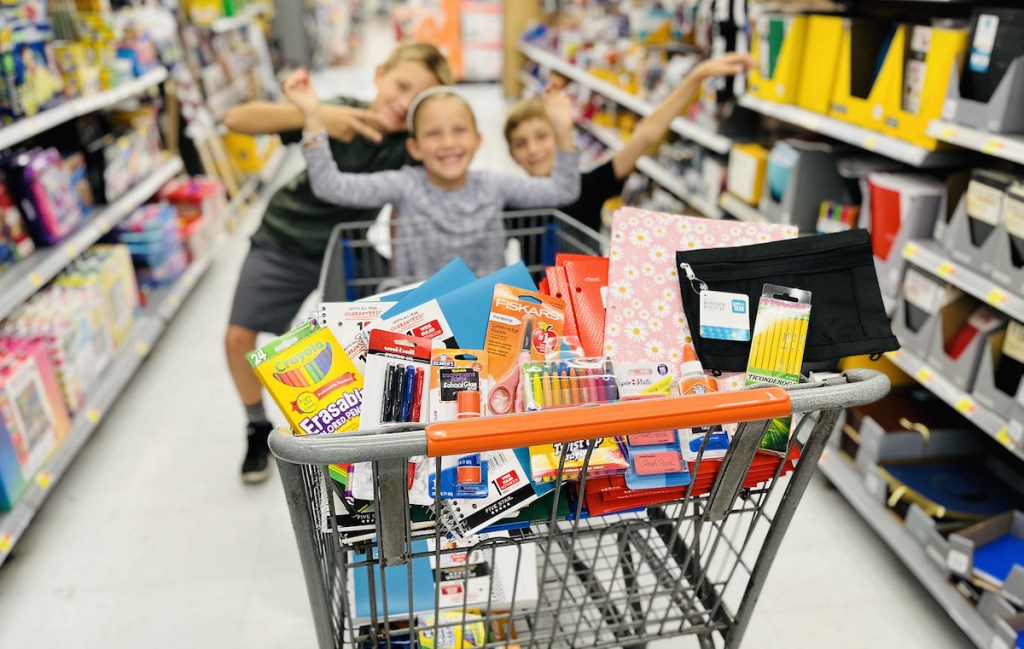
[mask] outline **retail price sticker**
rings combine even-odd
[[[1004,148],[1004,142],[995,138],[990,138],[985,142],[981,148],[981,151],[986,154],[996,154]]]
[[[64,247],[64,254],[70,259],[77,257],[80,251],[77,245],[73,242],[68,242]]]
[[[948,262],[943,262],[938,266],[937,273],[940,277],[948,279],[956,275],[956,267]]]
[[[949,140],[954,138],[957,136],[958,132],[957,128],[952,126],[945,126],[940,130],[939,135],[939,139],[945,140]]]
[[[986,295],[986,302],[992,306],[1003,307],[1007,304],[1009,297],[1007,293],[1003,290],[994,288]]]
[[[814,131],[818,131],[822,120],[821,116],[816,115],[809,113],[801,113],[797,121],[800,126],[808,130]]]
[[[36,482],[39,487],[44,490],[48,489],[52,482],[52,477],[49,471],[41,471],[36,477]]]
[[[962,414],[968,417],[974,415],[977,411],[977,406],[971,398],[967,397],[961,397],[955,404],[955,409]]]
[[[863,144],[863,148],[869,151],[873,151],[877,148],[879,140],[877,135],[873,135],[866,137]]]
[[[89,423],[93,425],[98,424],[101,418],[101,414],[98,409],[94,407],[89,407],[86,412],[86,418]]]
[[[34,272],[29,275],[28,280],[30,285],[35,288],[39,288],[43,283],[43,278],[38,272]]]
[[[12,535],[8,532],[4,532],[0,537],[0,553],[4,554],[8,554],[12,548]]]
[[[947,568],[953,573],[961,575],[966,575],[970,567],[970,560],[966,553],[956,550],[950,550],[947,555],[946,562]]]
[[[139,342],[134,346],[139,356],[144,357],[149,353],[150,349],[149,345],[143,342]]]
[[[920,367],[915,374],[915,378],[921,383],[926,385],[931,383],[934,379],[934,375],[930,369],[926,367]]]
[[[912,242],[908,242],[904,247],[902,251],[902,256],[907,259],[911,259],[916,257],[919,253],[920,249],[918,245]]]

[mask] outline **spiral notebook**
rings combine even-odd
[[[528,449],[520,449],[492,452],[488,458],[489,492],[487,497],[470,499],[446,499],[441,501],[441,521],[443,528],[463,538],[473,535],[502,518],[513,515],[522,508],[554,489],[554,483],[535,485],[530,481]]]
[[[317,322],[325,324],[343,347],[361,374],[365,368],[368,338],[363,332],[368,330],[369,326],[380,318],[382,314],[395,305],[394,301],[362,301],[358,302],[330,302],[320,303],[316,311]]]

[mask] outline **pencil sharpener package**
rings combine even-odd
[[[249,353],[248,359],[258,377],[297,434],[323,434],[358,430],[363,402],[363,379],[330,331],[312,321],[307,321],[264,346]]]
[[[374,430],[382,424],[399,423],[426,423],[429,401],[430,361],[432,344],[431,340],[374,328],[369,335],[367,351],[363,413],[360,430]]]
[[[522,390],[524,411],[532,411],[612,402],[619,400],[619,389],[611,362],[603,358],[568,358],[563,360],[530,361],[522,364]]]

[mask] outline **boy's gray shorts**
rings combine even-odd
[[[253,239],[250,250],[243,264],[233,302],[229,322],[254,331],[281,334],[289,328],[303,302],[318,286],[321,269],[321,262],[290,253]]]

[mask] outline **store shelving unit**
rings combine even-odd
[[[98,208],[86,218],[82,227],[57,246],[39,249],[0,276],[0,319],[7,317],[14,309],[62,271],[71,261],[115,227],[121,221],[152,196],[162,185],[180,172],[183,166],[180,158],[174,156],[169,158],[151,174],[110,205]]]
[[[0,566],[7,559],[15,545],[45,501],[55,484],[67,471],[81,450],[120,396],[199,280],[212,263],[215,252],[221,245],[223,234],[206,257],[195,260],[175,284],[150,295],[148,304],[137,317],[133,326],[117,351],[115,359],[102,373],[82,408],[74,416],[69,434],[46,464],[37,474],[13,509],[0,514]]]
[[[739,101],[740,105],[770,117],[847,143],[919,168],[933,168],[963,162],[963,152],[955,150],[945,150],[931,151],[908,142],[872,131],[808,110],[791,105],[774,103],[745,94]]]
[[[959,593],[947,577],[943,569],[925,551],[921,544],[916,541],[896,517],[884,508],[882,502],[885,485],[881,478],[865,480],[855,469],[832,450],[823,456],[818,465],[821,471],[895,554],[979,649],[992,649],[993,630],[972,603]],[[878,492],[874,496],[869,489]]]
[[[1020,321],[1024,321],[1024,297],[1014,294],[1010,291],[996,286],[993,281],[971,269],[950,259],[945,251],[937,242],[929,240],[916,240],[906,244],[901,252],[902,256],[916,266],[938,276],[953,285]]]
[[[997,135],[949,122],[937,120],[931,122],[927,131],[928,135],[945,142],[1024,165],[1024,137],[1020,136]]]
[[[216,33],[223,33],[244,27],[263,14],[264,10],[262,4],[255,4],[247,7],[240,13],[235,16],[227,16],[216,19],[210,26],[210,30]]]
[[[633,95],[593,75],[581,68],[565,61],[555,55],[529,43],[519,42],[518,47],[519,51],[531,60],[543,67],[554,71],[642,116],[647,116],[654,110],[654,106],[642,98]],[[717,153],[724,154],[728,153],[732,146],[732,140],[693,121],[678,117],[672,121],[671,128],[677,134]]]
[[[967,392],[955,386],[944,376],[917,355],[906,350],[899,350],[885,354],[892,362],[941,399],[962,414],[984,432],[998,441],[1019,458],[1024,461],[1024,450],[1015,447],[1008,434],[1008,423],[1002,417],[981,405]]]
[[[739,220],[750,223],[763,223],[767,222],[757,209],[728,192],[723,192],[720,197],[719,204],[724,211]]]
[[[112,89],[68,101],[54,108],[43,111],[33,116],[22,119],[0,129],[0,149],[5,149],[75,118],[110,107],[136,96],[158,85],[167,79],[168,73],[164,67],[158,67],[135,79],[124,83]]]
[[[689,190],[672,172],[650,156],[643,156],[636,162],[637,169],[686,203],[706,216],[713,218],[721,218],[721,211],[715,206]],[[592,135],[610,149],[617,151],[625,145],[619,135],[609,128],[582,122],[577,125]]]

